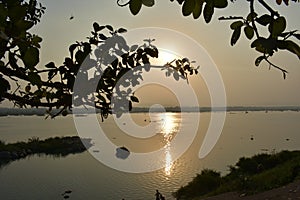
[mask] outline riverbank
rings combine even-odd
[[[286,196],[300,197],[299,193],[300,187],[300,151],[282,151],[282,152],[271,154],[262,154],[256,155],[250,158],[246,158],[242,157],[234,166],[230,166],[230,173],[225,176],[221,176],[220,173],[209,169],[204,170],[199,174],[189,183],[185,186],[182,187],[173,194],[177,199],[192,199],[196,200],[203,199],[208,200],[231,199],[289,199],[287,198],[282,198]],[[286,187],[292,182],[291,188],[286,191]]]
[[[237,192],[232,192],[226,193],[219,195],[206,198],[196,198],[193,200],[200,200],[198,199],[205,200],[295,200],[300,199],[300,180],[298,180],[284,186],[263,192],[254,195],[244,196],[244,195]]]

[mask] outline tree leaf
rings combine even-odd
[[[203,11],[205,22],[208,23],[211,21],[214,11],[214,7],[211,1],[210,1],[208,2],[207,2],[204,8],[204,11]]]
[[[273,20],[273,19],[270,15],[266,14],[264,15],[260,16],[262,17],[256,18],[256,22],[264,26],[265,26],[272,22]]]
[[[193,18],[195,19],[199,18],[201,14],[204,1],[205,0],[196,0],[195,3],[194,9],[193,12]]]
[[[142,0],[131,0],[129,4],[129,6],[130,10],[133,15],[137,15],[139,12],[142,6]]]
[[[293,34],[293,36],[297,38],[299,41],[300,39],[300,34]]]
[[[40,48],[40,47],[39,43],[42,42],[42,38],[36,35],[34,35],[32,39],[32,44],[37,47]]]
[[[137,45],[132,45],[130,48],[131,53],[132,52],[137,50],[139,46]]]
[[[265,57],[266,56],[258,56],[260,57],[256,58],[255,63],[256,66],[259,66],[261,62]]]
[[[193,11],[195,7],[195,0],[185,0],[182,7],[182,13],[185,17],[186,16],[190,15]]]
[[[99,38],[102,40],[106,40],[107,38],[105,35],[101,33],[100,35],[99,33]]]
[[[155,3],[155,1],[153,0],[142,0],[142,4],[148,7],[152,7]]]
[[[286,21],[284,17],[279,17],[272,22],[274,23],[270,23],[269,28],[268,26],[269,32],[273,35],[271,36],[276,37],[283,32],[286,28]]]
[[[267,39],[262,37],[260,37],[258,38],[251,43],[251,48],[255,48],[256,51],[263,53],[267,53],[266,46],[267,43],[269,43]]]
[[[241,34],[241,27],[237,28],[233,31],[233,33],[231,39],[231,44],[232,46],[235,45],[239,38]]]
[[[132,102],[137,102],[138,104],[139,100],[136,96],[131,96],[130,98]]]
[[[8,55],[10,66],[15,69],[18,69],[19,67],[17,63],[17,59],[16,59],[14,54],[11,52],[9,52],[9,57]]]
[[[32,84],[33,85],[41,86],[41,79],[39,75],[35,72],[29,72],[28,74],[28,78]]]
[[[9,89],[10,91],[10,85],[8,81],[2,77],[1,73],[0,75],[0,102],[4,100],[2,97],[3,93],[4,95]]]
[[[227,0],[213,0],[213,4],[215,8],[225,8],[229,5],[228,4]]]
[[[261,41],[266,39],[261,37],[259,38],[258,38],[251,43],[251,48],[254,48],[259,46],[260,44],[261,46]]]
[[[179,73],[176,71],[174,71],[173,76],[176,81],[179,81]]]
[[[98,23],[96,22],[94,22],[93,25],[94,31],[96,32],[100,31],[100,27]]]
[[[114,31],[112,26],[111,25],[107,25],[105,26],[108,30],[113,31]]]
[[[123,28],[119,28],[117,32],[119,33],[123,33],[127,32],[127,30]]]
[[[51,68],[50,69],[52,68],[55,69],[56,67],[54,63],[55,62],[50,62],[44,66],[47,68]]]
[[[80,45],[76,44],[72,44],[71,46],[70,44],[69,50],[71,57],[72,58],[73,58],[74,50]]]
[[[254,35],[254,31],[252,27],[248,26],[247,25],[244,29],[244,32],[247,38],[250,40],[252,39]]]
[[[258,15],[257,13],[253,12],[252,14],[252,12],[248,14],[247,19],[248,22],[252,22]]]
[[[230,26],[231,29],[234,30],[238,28],[242,28],[240,27],[243,26],[244,23],[241,21],[235,21],[237,22],[233,22]]]
[[[286,41],[287,45],[286,49],[291,52],[297,55],[300,60],[300,47],[295,43],[292,41],[288,40]]]
[[[26,16],[27,9],[26,6],[22,6],[18,5],[20,6],[13,5],[15,6],[10,5],[12,6],[8,9],[8,16],[12,22],[18,22],[16,21],[20,20]]]
[[[31,69],[33,69],[39,62],[39,50],[37,48],[33,47],[29,47],[25,53],[22,60],[23,60],[23,62],[26,68]]]

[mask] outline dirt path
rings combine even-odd
[[[289,184],[285,186],[261,193],[255,195],[249,196],[244,196],[234,192],[222,194],[217,196],[206,198],[203,200],[300,200],[300,180],[297,181]]]

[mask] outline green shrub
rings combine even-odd
[[[282,152],[271,154],[259,154],[249,158],[242,157],[234,166],[229,166],[230,172],[227,176],[220,177],[220,174],[212,170],[204,170],[199,174],[189,183],[186,186],[182,187],[172,195],[178,199],[189,199],[210,196],[233,191],[242,192],[247,194],[251,194],[268,190],[282,186],[295,180],[300,179],[300,151],[282,151]]]
[[[221,178],[220,173],[217,172],[213,170],[205,169],[192,180],[187,186],[183,187],[180,188],[177,192],[173,194],[177,199],[184,198],[190,198],[203,195],[208,193],[211,192],[219,187],[221,182]]]

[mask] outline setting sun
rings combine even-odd
[[[162,64],[163,65],[169,62],[171,62],[175,59],[179,57],[180,56],[176,55],[177,54],[173,52],[165,49],[159,49],[160,53],[159,51],[158,61],[159,59],[158,63],[159,62],[158,64]]]

